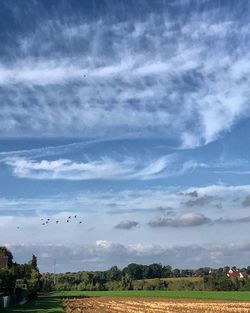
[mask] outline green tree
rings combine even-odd
[[[172,267],[169,265],[165,266],[162,268],[162,277],[166,278],[171,277],[172,277]]]
[[[35,255],[32,255],[32,259],[30,263],[31,264],[31,268],[37,271],[38,271],[37,258]]]
[[[181,274],[180,270],[176,268],[176,269],[173,270],[173,277],[180,277],[181,275]]]
[[[12,269],[4,269],[0,270],[0,290],[5,291],[9,291],[9,292],[14,289],[16,280],[16,275],[15,277],[14,273]]]
[[[121,282],[121,286],[122,290],[132,290],[133,288],[132,280],[130,276],[127,274],[126,273],[124,277],[123,275]]]
[[[28,281],[28,286],[33,289],[38,290],[40,278],[40,273],[34,269],[32,269],[31,272],[31,276],[29,280]]]
[[[148,266],[147,267],[144,272],[145,279],[146,278],[148,279],[153,278],[161,278],[162,276],[162,265],[157,263],[153,263]]]
[[[106,273],[107,279],[107,281],[119,281],[121,279],[122,273],[120,269],[116,266],[111,267]]]
[[[123,269],[123,273],[126,274],[126,273],[134,280],[139,280],[143,278],[143,273],[144,267],[143,265],[139,265],[135,263],[132,263]]]

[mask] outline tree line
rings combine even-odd
[[[40,283],[43,291],[62,290],[84,290],[88,291],[115,290],[219,290],[250,290],[250,280],[247,275],[250,275],[250,266],[239,270],[248,274],[242,279],[237,277],[233,278],[227,276],[230,268],[227,266],[212,271],[207,267],[196,269],[174,269],[169,265],[165,266],[157,263],[146,265],[132,263],[122,269],[114,266],[105,271],[81,271],[73,273],[69,272],[54,275],[50,273],[43,274]]]

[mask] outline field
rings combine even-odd
[[[211,292],[189,291],[109,291],[105,292],[66,292],[58,294],[59,295],[69,299],[64,300],[66,313],[72,313],[76,312],[81,313],[130,313],[134,312],[141,313],[186,313],[184,312],[193,313],[218,313],[235,313],[239,312],[244,313],[250,313],[250,292]],[[70,298],[74,296],[78,297],[78,299]]]
[[[95,298],[69,299],[64,301],[66,313],[135,313],[186,313],[204,313],[202,312],[211,313],[244,313],[250,312],[250,303],[224,301],[220,302],[200,300],[168,300],[160,298],[120,298],[99,297]]]
[[[204,312],[209,313],[235,313],[239,312],[244,313],[250,312],[250,292],[211,292],[189,291],[111,291],[97,292],[93,291],[89,292],[83,291],[68,291],[64,292],[60,292],[44,295],[40,295],[36,301],[32,301],[24,305],[14,307],[8,310],[3,310],[4,313],[23,313],[27,312],[32,313],[60,313],[64,312],[62,302],[64,302],[66,313],[121,313],[125,312],[150,313],[185,313],[200,313]]]

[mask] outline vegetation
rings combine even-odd
[[[37,263],[37,258],[33,254],[32,259],[29,263],[25,264],[18,264],[13,262],[13,257],[10,251],[5,247],[0,247],[0,256],[8,256],[8,267],[0,269],[0,292],[5,294],[11,296],[12,302],[18,302],[24,299],[24,298],[33,299],[35,298],[40,287],[40,279],[41,275],[38,268]]]
[[[204,281],[203,277],[174,277],[172,278],[162,278],[150,279],[134,281],[133,284],[133,289],[136,290],[170,290],[168,291],[175,290],[204,290]]]

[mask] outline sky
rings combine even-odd
[[[55,264],[57,272],[107,269],[113,265],[123,267],[132,262],[148,264],[155,262],[182,268],[233,266],[248,266],[250,257],[249,229],[250,225],[250,91],[249,87],[250,55],[250,1],[196,0],[140,0],[136,1],[116,0],[57,1],[53,0],[29,1],[2,0],[0,14],[0,244],[8,246],[17,262],[27,262],[35,254],[42,272],[52,272]]]

